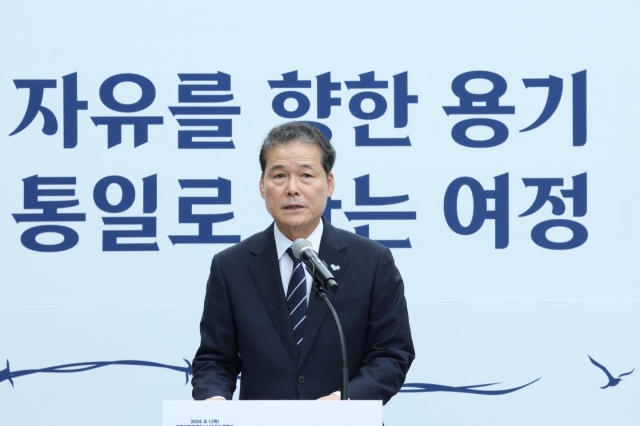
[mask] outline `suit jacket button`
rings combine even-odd
[[[305,382],[305,378],[304,375],[299,375],[297,379],[298,383],[303,384]]]

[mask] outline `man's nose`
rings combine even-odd
[[[294,196],[299,195],[299,183],[297,178],[296,177],[292,177],[288,180],[287,195]]]

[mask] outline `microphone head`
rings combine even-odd
[[[291,247],[294,255],[296,258],[301,259],[302,252],[308,249],[313,249],[312,244],[308,241],[302,238],[298,238],[300,239],[295,240]]]

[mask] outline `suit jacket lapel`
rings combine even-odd
[[[264,238],[255,245],[252,249],[252,253],[256,254],[256,258],[248,264],[249,269],[276,330],[282,341],[294,364],[298,365],[299,353],[289,316],[283,291],[280,275],[279,265],[273,232],[273,225],[263,232]]]
[[[340,287],[346,284],[341,282],[341,278],[348,264],[348,259],[339,253],[346,248],[346,245],[340,237],[339,232],[328,222],[324,220],[324,229],[319,252],[319,256],[330,268]],[[303,340],[301,344],[298,366],[303,364],[315,339],[323,321],[328,314],[328,309],[323,302],[310,295]],[[332,301],[335,293],[326,293],[328,300]],[[340,268],[334,271],[330,265],[338,266]],[[327,321],[333,321],[329,317]]]

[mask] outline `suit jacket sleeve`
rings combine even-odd
[[[222,396],[227,399],[231,399],[236,387],[236,378],[241,369],[241,362],[238,353],[238,346],[236,328],[226,283],[220,265],[217,254],[213,259],[209,278],[207,285],[203,314],[200,325],[201,342],[193,362],[192,395],[197,401],[215,396]]]
[[[385,405],[400,389],[415,355],[410,328],[406,300],[404,296],[404,284],[389,249],[384,247],[379,255],[376,268],[369,311],[368,329],[366,341],[366,353],[362,366],[349,384],[350,399],[365,399],[382,400]]]

